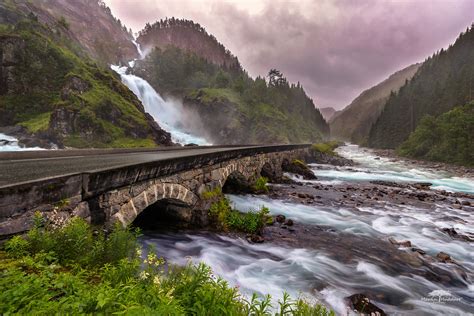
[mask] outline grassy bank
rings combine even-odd
[[[275,306],[271,306],[270,296],[245,298],[239,293],[237,288],[229,286],[226,281],[213,275],[209,267],[203,264],[194,265],[190,263],[183,267],[168,265],[151,250],[147,249],[148,255],[144,258],[142,250],[137,242],[137,232],[117,226],[111,233],[106,236],[92,229],[86,222],[77,218],[59,226],[46,223],[38,216],[35,222],[35,227],[24,237],[16,236],[9,240],[0,254],[0,314],[36,314],[40,315],[63,314],[113,314],[150,315],[272,315],[334,315],[321,305],[311,305],[301,299],[294,300],[285,295]]]

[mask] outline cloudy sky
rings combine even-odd
[[[300,81],[319,107],[332,106],[337,109],[344,107],[361,92],[384,79],[394,72],[413,63],[423,60],[434,52],[452,43],[461,31],[474,22],[474,0],[233,0],[105,0],[114,14],[135,31],[141,30],[145,23],[172,16],[191,19],[202,25],[236,55],[252,76],[265,75],[271,67],[279,69],[293,82]]]

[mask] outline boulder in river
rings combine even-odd
[[[304,179],[308,180],[312,180],[317,179],[317,178],[311,170],[303,161],[295,159],[291,163],[287,161],[284,162],[282,166],[283,171],[284,171],[296,174],[303,176]]]
[[[447,263],[452,263],[454,262],[450,256],[449,254],[443,252],[439,252],[436,257],[438,257],[436,258],[442,262]]]
[[[370,302],[369,298],[363,294],[354,294],[346,298],[348,301],[350,308],[362,314],[367,315],[375,315],[384,316],[386,315],[384,311],[380,308]]]
[[[398,241],[395,239],[391,237],[389,237],[389,239],[390,243],[391,243],[397,246],[406,247],[411,247],[412,245],[410,241],[408,240],[402,241]]]
[[[286,218],[285,216],[280,214],[281,215],[277,215],[275,218],[275,220],[279,223],[284,223]]]

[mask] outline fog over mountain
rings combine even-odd
[[[379,1],[373,0],[355,1],[341,0],[319,1],[260,1],[256,4],[252,1],[182,0],[174,1],[136,0],[105,0],[115,15],[136,31],[140,30],[145,24],[167,16],[190,18],[201,24],[228,48],[238,56],[243,66],[253,75],[265,75],[270,68],[276,67],[283,71],[292,82],[300,81],[319,107],[329,106],[339,109],[347,105],[362,91],[381,81],[392,73],[413,63],[421,61],[439,49],[446,46],[474,20],[474,1],[466,0],[453,1],[437,0],[405,1]]]

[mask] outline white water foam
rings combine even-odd
[[[354,160],[358,165],[354,167],[329,167],[315,164],[311,165],[312,169],[316,175],[324,180],[356,182],[359,181],[368,181],[379,180],[401,182],[427,182],[432,183],[432,189],[444,190],[454,192],[459,192],[474,193],[474,179],[466,177],[460,177],[452,176],[445,172],[421,167],[415,168],[402,160],[395,161],[389,158],[376,156],[370,149],[362,148],[356,145],[344,145],[335,150],[343,157]]]
[[[18,139],[14,137],[1,133],[0,134],[0,152],[19,151],[28,151],[41,150],[45,150],[44,148],[36,147],[23,147],[18,144]]]
[[[180,103],[172,100],[164,100],[147,81],[135,75],[127,74],[127,67],[123,67],[112,65],[111,68],[121,76],[122,81],[139,99],[143,104],[146,112],[148,112],[163,129],[171,133],[173,142],[183,144],[193,143],[199,145],[211,145],[204,137],[194,135],[183,126],[184,121],[183,120],[184,112]]]

